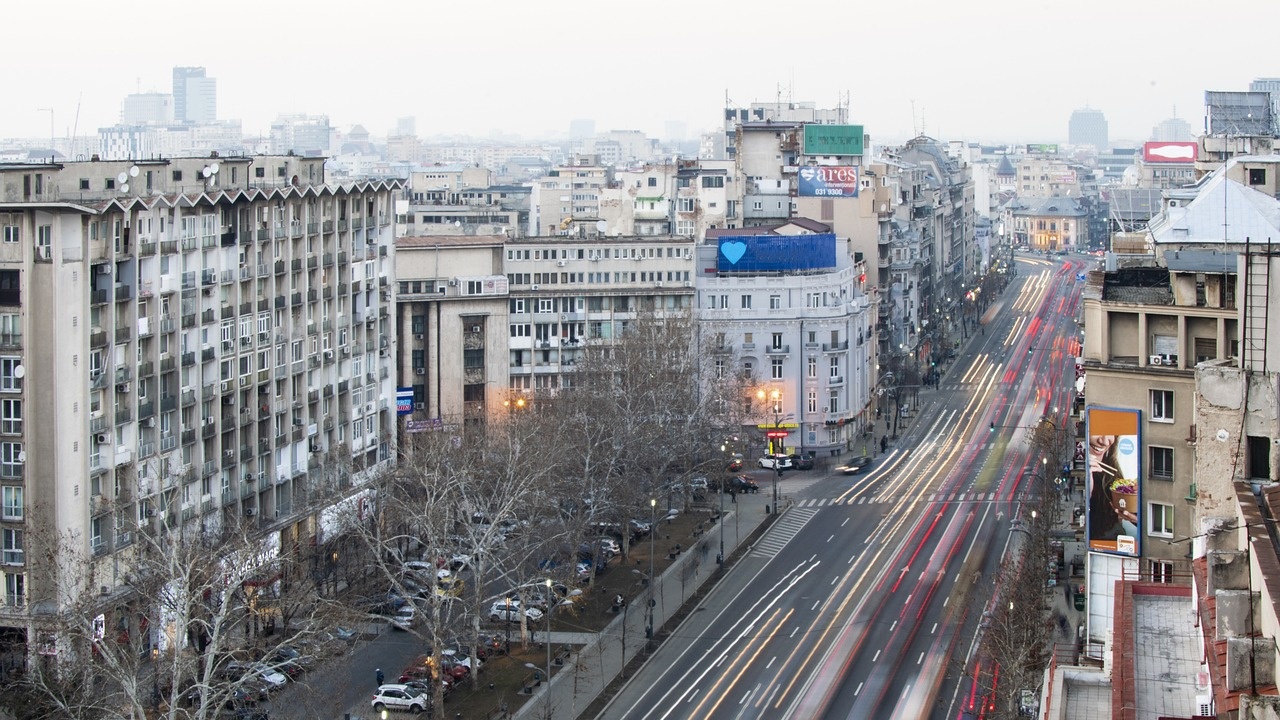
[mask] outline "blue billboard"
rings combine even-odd
[[[745,272],[792,271],[830,269],[836,268],[836,236],[832,233],[798,235],[760,235],[722,236],[719,240],[717,256],[717,270],[723,272],[739,271]]]
[[[412,414],[414,407],[414,393],[412,387],[398,387],[396,394],[397,415],[403,415]]]

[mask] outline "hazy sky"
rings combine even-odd
[[[1106,113],[1112,139],[1146,140],[1152,126],[1173,113],[1202,129],[1204,90],[1244,90],[1255,76],[1280,76],[1280,60],[1258,31],[1277,19],[1277,0],[1217,0],[1208,6],[1132,0],[1009,0],[882,2],[648,0],[628,2],[562,0],[462,2],[368,0],[346,3],[275,0],[118,4],[77,0],[9,1],[4,6],[5,50],[0,66],[4,90],[0,137],[49,136],[51,107],[57,135],[91,133],[118,120],[121,97],[136,90],[169,92],[173,65],[202,65],[217,82],[219,119],[239,118],[246,133],[263,133],[280,112],[326,113],[340,129],[359,122],[375,135],[385,134],[399,116],[416,115],[418,134],[507,132],[533,136],[566,136],[571,118],[594,118],[597,130],[636,129],[661,137],[666,120],[683,121],[691,133],[719,125],[726,94],[734,104],[789,99],[833,107],[847,91],[853,120],[879,141],[899,141],[921,130],[941,140],[1065,141],[1070,111],[1088,105]]]

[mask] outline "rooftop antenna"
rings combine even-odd
[[[916,117],[915,102],[913,98],[910,101],[911,106],[912,118],[912,124],[913,136],[918,135],[919,133],[919,127],[917,123]]]

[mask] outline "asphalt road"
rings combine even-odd
[[[1079,290],[1074,268],[1059,262],[1022,259],[1020,272],[982,333],[968,342],[936,390],[923,391],[911,425],[864,475],[819,477],[805,488],[783,488],[796,502],[609,705],[601,718],[655,719],[662,718],[955,718],[972,703],[981,703],[970,688],[970,654],[981,617],[997,592],[998,568],[1023,497],[1040,467],[1025,441],[1027,430],[1044,416],[1064,418],[1078,333],[1074,319]]]

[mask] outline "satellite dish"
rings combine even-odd
[[[605,220],[600,220],[596,222],[596,227],[599,233],[603,233],[607,230],[608,224]]]
[[[26,455],[25,451],[19,451],[17,458],[18,463],[25,463]]]
[[[461,220],[455,220],[454,224],[456,228],[457,227],[459,227],[463,224],[459,221]]]
[[[22,379],[25,375],[25,367],[20,364],[14,368],[13,373],[14,377],[18,379]]]
[[[139,173],[139,169],[135,164],[129,168],[128,172],[130,177],[137,177]]]
[[[123,172],[118,174],[117,179],[118,183],[126,183],[129,177],[127,173]]]
[[[219,164],[215,162],[209,166],[209,170],[211,174],[217,174],[219,171]]]
[[[208,178],[212,175],[212,171],[209,166],[205,166],[202,170],[201,173],[204,178]]]
[[[121,185],[120,190],[123,193],[128,193],[130,189],[130,185],[126,182]]]
[[[1230,436],[1228,432],[1224,429],[1219,429],[1216,434],[1216,439],[1220,442],[1224,442],[1228,440]]]

